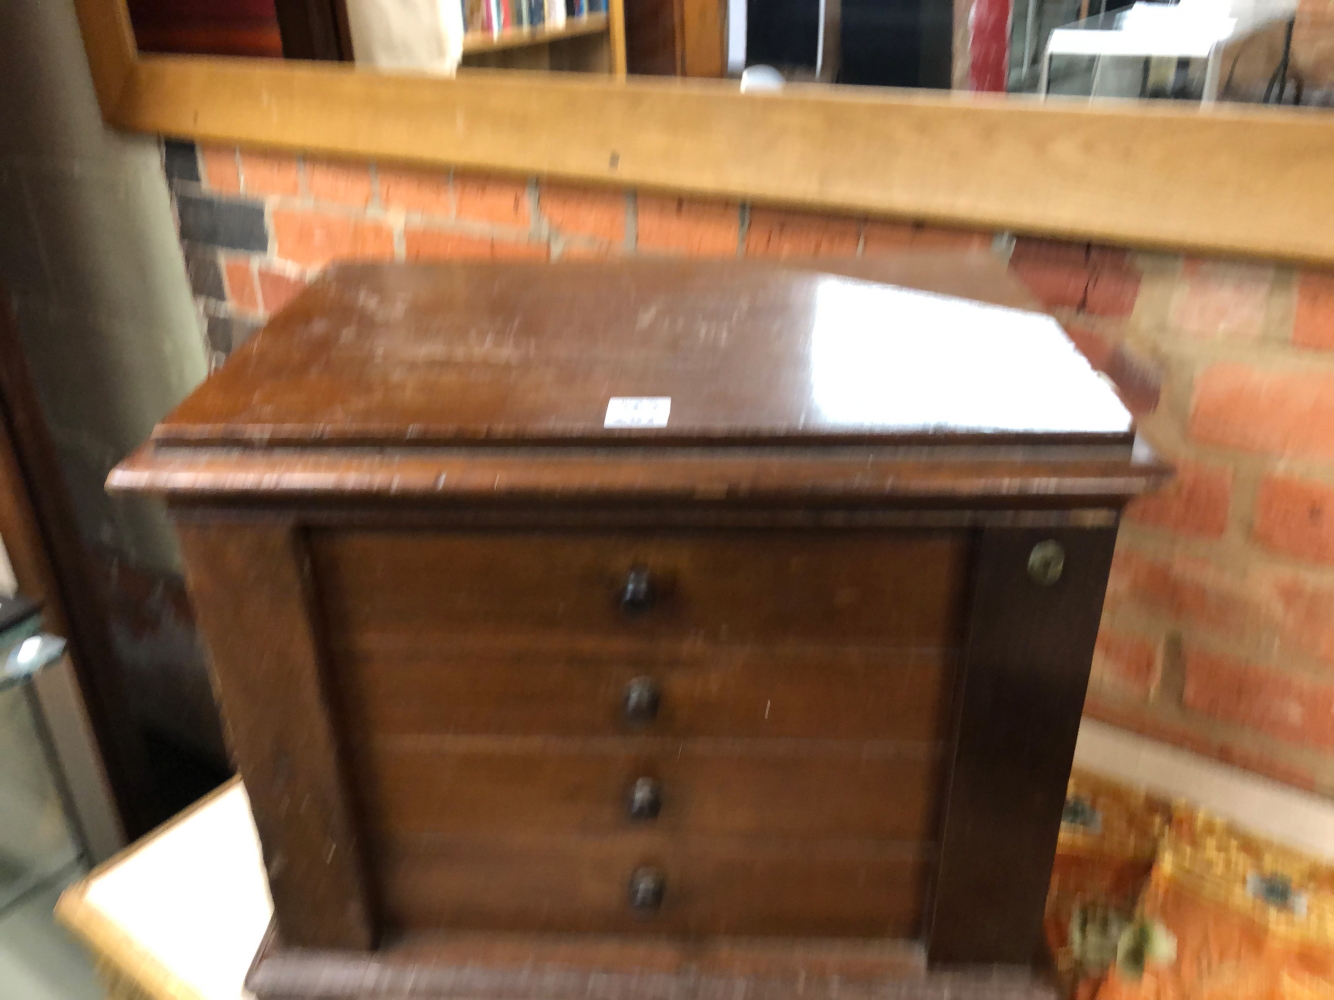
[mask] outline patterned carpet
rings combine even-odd
[[[1082,1000],[1334,1000],[1334,865],[1256,838],[1183,803],[1162,801],[1079,772],[1072,777],[1047,906],[1047,937],[1058,974],[1069,995]]]

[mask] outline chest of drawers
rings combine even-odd
[[[278,931],[253,973],[261,997],[622,995],[738,988],[737,982],[868,977],[954,964],[1027,964],[1038,949],[1042,907],[1120,507],[1165,474],[1132,452],[1133,422],[1111,389],[987,256],[917,256],[832,270],[735,262],[337,267],[299,297],[158,427],[152,441],[113,473],[112,487],[164,495],[174,516],[234,755],[252,801],[272,888]],[[532,969],[560,970],[535,987]]]

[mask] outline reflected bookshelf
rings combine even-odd
[[[466,32],[463,44],[463,66],[537,70],[609,73],[624,77],[625,67],[622,0],[466,0],[465,11]]]

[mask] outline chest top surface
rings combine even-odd
[[[1132,416],[1049,316],[1014,306],[1025,301],[996,263],[976,255],[938,259],[908,258],[876,268],[877,280],[831,271],[738,261],[535,264],[355,264],[333,267],[258,333],[156,429],[158,445],[259,445],[316,448],[371,444],[409,447],[489,444],[598,445],[614,443],[693,444],[896,443],[974,439],[1052,443],[1129,443]]]

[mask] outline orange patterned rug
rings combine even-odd
[[[1334,865],[1251,836],[1182,802],[1162,801],[1078,771],[1071,780],[1047,905],[1046,933],[1056,969],[1070,995],[1081,1000],[1334,1000]]]

